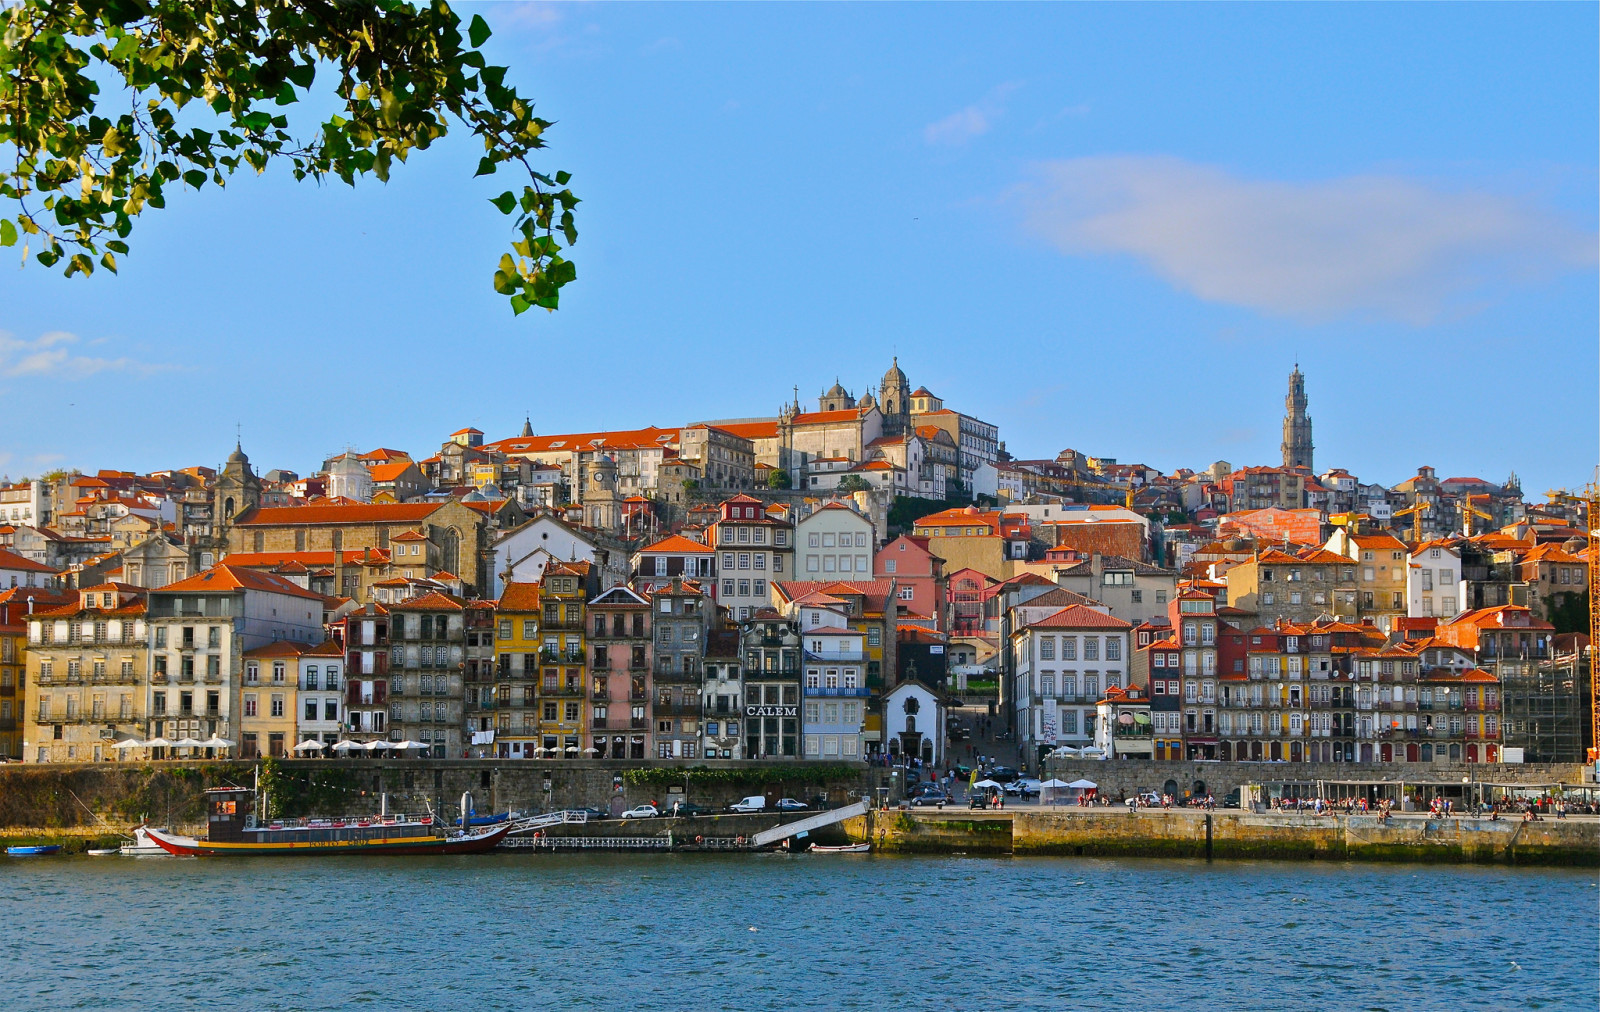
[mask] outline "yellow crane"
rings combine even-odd
[[[1597,662],[1597,651],[1600,647],[1600,478],[1575,494],[1564,491],[1554,491],[1547,493],[1549,500],[1582,503],[1585,508],[1585,528],[1588,552],[1586,568],[1587,573],[1589,641],[1591,744],[1587,751],[1587,761],[1592,764],[1600,763],[1600,666]]]
[[[1419,546],[1422,542],[1422,527],[1423,515],[1430,507],[1425,503],[1419,502],[1414,505],[1402,510],[1395,511],[1392,515],[1396,519],[1408,516],[1412,517],[1413,547]]]
[[[1489,499],[1488,494],[1479,494],[1477,495],[1463,495],[1461,508],[1464,536],[1470,539],[1473,535],[1472,528],[1472,518],[1477,517],[1491,522],[1496,518],[1488,513],[1477,509],[1473,504],[1476,499]]]

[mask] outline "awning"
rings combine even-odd
[[[1097,789],[1097,783],[1085,779],[1079,779],[1064,785],[1070,788],[1082,790]]]

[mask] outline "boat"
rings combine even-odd
[[[494,825],[509,821],[511,815],[509,811],[504,813],[480,816],[475,814],[469,817],[468,827],[476,827]],[[453,823],[457,826],[461,826],[461,821],[458,817]]]
[[[149,835],[147,827],[142,825],[135,829],[133,841],[123,844],[119,851],[122,856],[153,857],[161,857],[170,856],[168,852],[154,841]]]
[[[61,849],[61,845],[18,845],[5,847],[8,856],[40,856],[57,854]]]
[[[208,814],[208,834],[203,840],[149,827],[141,827],[150,839],[168,853],[179,856],[253,856],[274,855],[325,856],[346,854],[438,855],[486,852],[495,848],[511,829],[509,821],[481,830],[449,831],[431,815],[388,814],[334,818],[292,818],[259,820],[254,812],[255,791],[239,788],[215,788],[205,791]]]
[[[114,847],[112,848],[90,848],[85,852],[90,856],[112,856],[120,854],[120,848]]]
[[[860,843],[847,845],[831,846],[813,844],[807,852],[824,854],[841,853],[855,854],[860,853],[868,853],[870,849],[870,843]]]

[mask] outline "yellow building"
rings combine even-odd
[[[20,717],[23,759],[28,762],[77,762],[119,759],[119,753],[110,747],[117,741],[142,736],[148,655],[146,640],[147,598],[144,589],[114,582],[78,590],[76,597],[63,607],[35,612],[28,618],[24,707]]]
[[[538,747],[559,752],[562,757],[578,758],[592,743],[590,728],[591,703],[584,628],[587,601],[598,589],[598,573],[588,561],[549,563],[542,574],[538,698]]]
[[[24,718],[28,616],[31,612],[60,608],[71,603],[74,598],[70,593],[61,593],[41,587],[12,587],[0,593],[0,759],[22,759],[23,734],[21,730]]]
[[[512,582],[505,584],[496,610],[494,678],[495,684],[494,713],[495,745],[497,754],[510,758],[524,757],[540,746],[539,729],[540,706],[536,691],[540,675],[539,652],[540,648],[541,588],[540,584]]]
[[[1354,621],[1371,619],[1380,630],[1388,633],[1395,619],[1408,615],[1407,584],[1409,551],[1404,543],[1388,533],[1352,533],[1346,528],[1339,528],[1325,546],[1325,550],[1352,560],[1354,581],[1349,581],[1356,608],[1353,617],[1342,608],[1336,608],[1335,615]]]
[[[244,652],[239,725],[239,757],[246,759],[262,756],[285,757],[291,755],[295,745],[298,714],[297,691],[299,682],[298,659],[311,645],[281,640]]]

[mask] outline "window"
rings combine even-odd
[[[908,586],[899,589],[898,595],[900,600],[905,601],[913,601],[915,598],[915,588]]]
[[[257,708],[258,700],[256,694],[245,694],[243,697],[244,717],[253,717],[257,716]]]
[[[1105,659],[1108,661],[1116,661],[1121,660],[1121,642],[1119,638],[1114,636],[1106,638],[1106,646]]]
[[[1055,658],[1055,638],[1051,636],[1045,636],[1040,638],[1039,647],[1039,655],[1041,659],[1052,660]]]
[[[1077,660],[1077,642],[1076,637],[1067,636],[1062,638],[1061,645],[1061,660]]]

